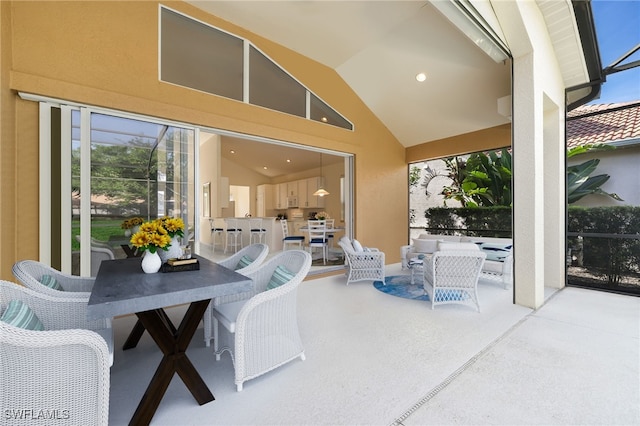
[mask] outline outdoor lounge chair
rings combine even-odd
[[[471,304],[480,312],[480,306],[477,291],[477,284],[486,254],[477,249],[473,250],[456,250],[436,251],[430,258],[425,258],[423,267],[424,271],[424,288],[431,301],[432,309],[437,305],[450,303],[457,304]]]
[[[385,273],[385,254],[375,248],[364,248],[355,238],[352,242],[347,236],[343,236],[338,243],[345,253],[346,264],[347,286],[350,282],[365,281],[384,281]]]

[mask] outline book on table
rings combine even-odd
[[[168,265],[174,266],[185,265],[198,263],[198,261],[196,258],[182,259],[172,258],[167,261]]]

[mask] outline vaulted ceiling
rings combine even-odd
[[[496,63],[427,1],[188,1],[193,5],[335,69],[405,147],[507,123],[508,119],[498,113],[497,100],[510,94],[510,65],[508,61]],[[415,77],[422,72],[427,75],[426,81],[419,83]]]

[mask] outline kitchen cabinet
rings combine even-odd
[[[256,213],[257,217],[263,217],[267,216],[267,212],[274,209],[274,202],[275,198],[273,189],[274,186],[269,184],[257,185],[256,198],[257,198]]]
[[[325,202],[323,197],[313,196],[313,193],[323,186],[323,178],[319,177],[313,177],[274,185],[275,199],[274,208],[278,209],[297,208],[325,208]]]
[[[303,200],[301,196],[299,200],[300,207],[309,208],[325,208],[325,202],[324,197],[314,196],[313,193],[314,193],[323,186],[323,177],[312,177],[304,180],[306,189],[306,196]]]
[[[275,194],[276,198],[275,207],[277,209],[287,209],[287,194],[288,196],[287,187],[287,183],[281,183],[276,185],[276,189]]]
[[[287,195],[290,197],[297,197],[298,195],[298,181],[293,181],[291,182],[287,182]]]
[[[298,181],[298,204],[299,208],[305,208],[309,207],[308,198],[307,179],[303,179]]]

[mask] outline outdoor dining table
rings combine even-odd
[[[249,278],[199,256],[195,256],[199,262],[200,270],[147,274],[142,271],[140,258],[132,258],[103,261],[98,272],[87,306],[87,319],[91,320],[135,313],[164,355],[131,420],[132,425],[149,424],[173,376],[177,373],[200,405],[213,401],[215,398],[187,356],[186,350],[211,299],[215,297],[250,291],[254,284]],[[174,327],[163,308],[188,303],[190,304],[179,326]]]
[[[145,252],[140,251],[136,248],[130,245],[130,239],[126,237],[117,235],[113,235],[109,237],[108,243],[113,246],[118,244],[122,248],[125,253],[127,257],[140,257]]]

